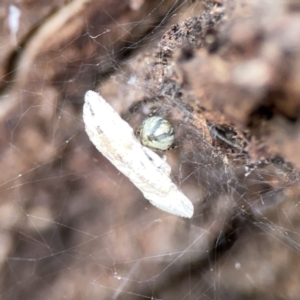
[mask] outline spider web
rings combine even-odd
[[[286,299],[298,299],[299,225],[299,191],[296,180],[285,181],[286,174],[295,174],[290,164],[281,159],[252,163],[243,156],[228,162],[228,153],[222,152],[222,147],[234,151],[236,145],[228,135],[231,131],[210,123],[206,129],[195,107],[178,97],[178,89],[168,85],[164,86],[163,94],[158,93],[159,88],[154,79],[170,64],[160,56],[152,74],[145,72],[145,66],[153,63],[153,53],[166,31],[191,17],[200,16],[204,6],[198,1],[148,1],[144,0],[87,2],[78,0],[65,4],[57,0],[47,7],[34,2],[18,4],[5,3],[1,32],[3,36],[1,63],[1,170],[0,235],[1,299]],[[195,213],[191,221],[160,211],[143,198],[141,193],[96,150],[87,137],[82,120],[83,94],[90,89],[99,91],[135,130],[150,113],[170,119],[176,134],[176,148],[165,153],[172,168],[172,178],[194,205]],[[33,14],[33,8],[38,10],[40,14]],[[193,99],[189,94],[184,99]]]

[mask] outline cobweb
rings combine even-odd
[[[98,1],[76,0],[72,2],[55,1],[47,5],[32,1],[13,3],[5,2],[1,11],[2,52],[1,58],[1,168],[0,237],[1,299],[246,299],[299,299],[299,191],[297,183],[297,172],[291,163],[279,156],[252,160],[242,150],[249,141],[246,134],[238,136],[238,130],[230,123],[227,127],[208,117],[207,111],[185,87],[185,79],[178,76],[175,62],[190,54],[190,43],[186,49],[186,38],[178,37],[184,54],[176,43],[165,46],[165,33],[192,24],[206,10],[209,17],[212,8],[222,6],[222,1],[201,2],[184,0],[176,1],[158,0]],[[172,178],[194,205],[195,212],[191,221],[160,211],[143,198],[141,193],[96,150],[87,137],[82,119],[82,107],[86,90],[98,90],[136,131],[147,116],[154,113],[170,120],[176,132],[176,148],[165,153],[172,168]],[[210,26],[227,21],[222,11]],[[195,43],[193,49],[201,49],[202,45]]]

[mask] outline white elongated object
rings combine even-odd
[[[91,141],[100,152],[121,172],[130,179],[133,184],[141,191],[146,199],[153,205],[160,209],[169,213],[183,217],[190,218],[193,216],[194,208],[191,202],[177,187],[172,181],[170,177],[170,166],[154,152],[150,149],[143,146],[135,136],[133,130],[129,124],[121,118],[118,114],[98,93],[91,91],[87,91],[85,95],[85,101],[83,109],[83,118],[85,125],[85,129]]]

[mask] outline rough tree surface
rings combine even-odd
[[[299,299],[300,291],[300,196],[299,189],[300,147],[300,1],[238,0],[175,1],[167,0],[84,0],[43,2],[25,0],[14,3],[5,0],[0,8],[1,51],[0,56],[0,188],[0,299],[9,299],[231,299]],[[172,168],[172,178],[195,205],[195,215],[190,221],[163,212],[150,205],[138,190],[97,151],[87,137],[82,120],[82,106],[86,90],[97,90],[136,131],[148,115],[153,114],[167,118],[174,127],[176,147],[165,153]]]

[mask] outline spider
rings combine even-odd
[[[174,130],[171,124],[165,119],[161,117],[157,116],[153,116],[144,120],[143,124],[139,130],[139,136],[141,143],[145,146],[154,150],[159,150],[164,151],[169,149],[172,145],[174,141]]]

